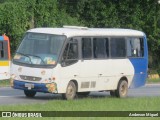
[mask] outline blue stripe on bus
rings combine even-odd
[[[130,60],[134,68],[134,74],[132,83],[130,87],[130,88],[134,88],[139,87],[145,85],[145,84],[147,77],[147,69],[146,71],[147,65],[147,60],[144,58],[130,58]]]
[[[34,88],[30,89],[33,91],[40,92],[48,93],[48,88],[47,90],[46,84],[42,83],[34,83],[26,82],[15,80],[14,80],[13,84],[14,84],[13,88],[18,89],[24,90],[28,90],[27,86],[26,88],[25,85],[26,83],[33,84],[34,84]]]
[[[0,36],[0,40],[4,40],[4,37],[2,36]]]
[[[145,85],[145,83],[147,78],[148,72],[147,74],[148,66],[148,49],[146,36],[144,33],[144,57],[142,58],[131,58],[129,59],[132,64],[134,68],[134,75],[132,83],[130,87],[133,88],[139,87]]]

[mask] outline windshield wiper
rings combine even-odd
[[[31,56],[35,57],[40,58],[43,63],[44,64],[45,64],[44,60],[39,56],[30,54],[26,54],[27,56]]]
[[[31,65],[32,63],[30,56],[27,55],[20,52],[16,52],[16,53],[24,56],[29,58]]]

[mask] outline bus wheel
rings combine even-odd
[[[62,94],[63,99],[70,100],[74,99],[76,96],[76,91],[77,91],[75,83],[72,81],[70,81],[67,87],[66,92],[67,93]]]
[[[119,84],[118,85],[117,90],[115,92],[116,97],[123,98],[127,96],[128,92],[128,84],[126,80],[120,80]]]
[[[116,95],[115,91],[110,91],[110,95],[113,97],[117,96]]]
[[[24,95],[25,93],[26,97],[30,97],[31,98],[35,96],[36,94],[36,92],[35,91],[25,90],[24,91]]]
[[[85,97],[89,96],[90,92],[79,92],[77,93],[78,97]]]

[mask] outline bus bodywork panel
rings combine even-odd
[[[11,70],[12,74],[11,79],[11,84],[12,82],[11,86],[16,89],[29,90],[37,91],[38,92],[46,92],[57,93],[57,85],[54,80],[54,76],[52,76],[54,70],[52,69],[35,68],[27,67],[22,66],[24,67],[22,67],[17,65],[13,65]]]
[[[78,61],[77,64],[71,65],[73,66],[63,67],[59,66],[60,78],[61,85],[60,88],[59,92],[65,93],[64,92],[67,90],[61,88],[67,87],[68,86],[63,86],[63,84],[64,80],[67,85],[70,80],[76,80],[78,84],[78,92],[91,91],[96,91],[111,90],[115,90],[117,87],[118,81],[125,76],[126,78],[127,76],[128,83],[128,87],[129,87],[132,81],[134,73],[134,69],[133,66],[129,60],[127,59],[113,60],[110,59],[106,60],[95,60],[89,61],[91,60]],[[68,72],[68,71],[72,71],[73,72]],[[61,91],[61,90],[65,90],[65,91]]]
[[[44,69],[36,68],[22,67],[15,65],[12,66],[12,71],[16,71],[14,76],[12,76],[13,82],[13,86],[15,89],[30,90],[30,89],[34,91],[41,92],[61,93],[65,93],[68,84],[70,80],[74,80],[77,81],[78,87],[78,92],[89,91],[111,90],[115,90],[117,87],[118,81],[125,76],[127,78],[128,82],[128,87],[129,87],[132,81],[134,74],[134,68],[129,59],[121,59],[119,60],[109,59],[107,60],[95,60],[89,61],[91,60],[86,60],[82,61],[80,60],[75,64],[67,67],[63,67],[59,64],[55,67],[57,68],[49,69]],[[47,87],[47,84],[49,87],[49,84],[53,84],[52,90],[48,90],[52,88]],[[32,80],[35,78],[41,78],[41,80],[37,81]],[[41,75],[43,71],[45,71],[45,75]],[[90,67],[90,70],[86,69]],[[52,80],[54,76],[55,80]]]

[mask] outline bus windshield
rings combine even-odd
[[[24,38],[17,51],[15,55],[13,60],[19,63],[31,64],[40,65],[55,65],[58,59],[58,57],[62,48],[63,44],[65,40],[65,36],[63,35],[54,35],[50,34],[34,33],[27,33],[24,37]]]

